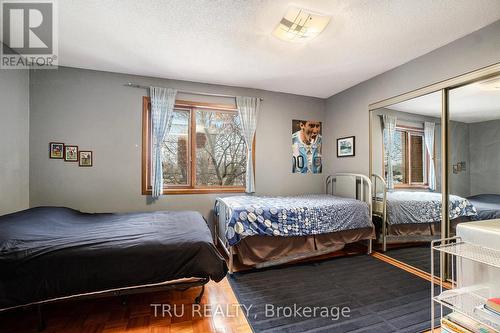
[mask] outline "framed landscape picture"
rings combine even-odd
[[[78,157],[79,159],[78,152],[78,146],[68,145],[67,144],[64,148],[64,160],[70,162],[78,162]]]
[[[346,137],[337,139],[337,157],[350,157],[355,156],[355,136],[349,136],[351,137]]]
[[[80,151],[79,154],[79,166],[82,167],[92,167],[93,161],[93,155],[92,151]]]
[[[63,159],[64,149],[64,143],[52,142],[50,142],[49,145],[49,158],[54,159]]]

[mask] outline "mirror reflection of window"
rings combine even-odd
[[[441,100],[440,91],[392,105],[382,109],[372,111],[372,172],[383,177],[391,191],[404,190],[414,190],[440,192],[440,188],[441,156],[440,150],[441,146]]]
[[[441,223],[441,133],[441,116],[442,110],[441,95],[439,91],[371,111],[371,166],[373,190],[373,212],[378,241],[383,251],[393,258],[430,273],[431,267],[428,249],[430,241],[440,237]],[[434,267],[437,272],[439,267]]]
[[[397,188],[399,185],[414,186],[422,186],[428,184],[428,177],[429,161],[430,157],[429,152],[425,147],[425,136],[423,130],[416,128],[412,128],[401,126],[396,128],[396,130],[393,141],[393,156],[392,160],[393,168],[393,181]],[[389,160],[389,151],[385,148],[384,155],[384,178],[388,177],[387,173]],[[388,147],[388,134],[384,131],[384,147]]]

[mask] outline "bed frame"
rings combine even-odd
[[[342,197],[353,198],[367,203],[369,207],[369,216],[372,217],[372,184],[370,178],[362,174],[344,173],[339,173],[327,176],[325,183],[325,193]],[[226,226],[225,217],[221,218],[221,214],[214,210],[216,243],[219,244],[229,258],[228,266],[229,270],[229,274],[233,275],[234,269],[234,259],[235,251],[234,246],[229,245],[225,236],[226,230]],[[279,265],[298,260],[314,257],[325,254],[331,253],[337,251],[332,249],[325,249],[301,255],[292,255],[273,260],[269,260],[255,265],[256,268],[261,268]],[[372,253],[372,239],[367,240],[368,254]]]
[[[380,218],[382,222],[381,229],[377,236],[377,242],[382,244],[382,251],[386,252],[387,248],[387,244],[398,244],[410,242],[430,242],[438,238],[435,236],[418,235],[412,236],[404,236],[390,235],[388,234],[389,228],[387,213],[387,185],[385,180],[378,174],[373,174],[371,175],[373,187],[373,211],[372,216],[376,216]]]
[[[174,290],[179,290],[184,291],[193,287],[201,287],[200,292],[194,301],[195,304],[199,304],[204,293],[205,289],[205,285],[209,282],[210,278],[184,278],[182,279],[173,280],[157,283],[119,288],[79,294],[55,298],[27,304],[1,309],[0,310],[0,314],[7,311],[19,308],[26,308],[36,306],[38,315],[38,331],[43,331],[46,326],[45,317],[43,313],[43,305],[53,303],[71,300],[93,299],[106,297],[117,296],[127,297],[127,296],[135,294]],[[126,297],[122,303],[126,304]]]

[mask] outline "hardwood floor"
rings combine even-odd
[[[199,292],[200,288],[195,288],[185,291],[171,291],[132,295],[128,297],[127,304],[123,304],[123,298],[114,297],[90,300],[73,301],[64,303],[46,305],[44,309],[47,327],[43,333],[117,333],[121,332],[134,333],[243,333],[252,332],[241,309],[233,306],[238,302],[226,278],[219,283],[210,282],[206,285],[206,289],[199,309],[202,314],[206,305],[208,311],[226,311],[227,304],[227,316],[198,316],[199,312],[195,310],[193,314],[192,302]],[[0,313],[0,333],[25,333],[37,332],[38,318],[36,308]],[[171,308],[169,312],[180,316],[161,315],[161,308],[157,306],[157,316],[155,316],[155,307],[150,304],[175,304],[175,309]]]
[[[199,310],[223,311],[226,315],[207,316],[195,311],[193,316],[192,302],[199,292],[200,288],[195,288],[185,291],[171,291],[132,295],[127,298],[127,304],[123,303],[124,298],[114,297],[90,300],[74,301],[45,305],[44,310],[47,326],[44,333],[152,333],[251,333],[252,330],[246,319],[242,308],[237,307],[238,302],[226,278],[219,283],[210,282],[206,285],[206,289]],[[36,308],[27,308],[0,314],[0,333],[28,333],[37,332],[38,318]],[[420,271],[402,265],[379,253],[374,253],[373,256],[430,281],[430,276],[426,276]],[[169,310],[172,315],[175,311],[178,316],[161,315],[161,308],[156,306],[157,313],[155,317],[155,307],[151,304],[163,304],[177,307]],[[347,251],[343,255],[353,252]],[[334,253],[331,257],[339,255]],[[184,310],[182,314],[182,305]]]

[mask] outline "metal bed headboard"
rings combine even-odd
[[[387,248],[388,225],[387,224],[387,184],[383,177],[377,174],[373,174],[371,175],[373,186],[373,193],[372,197],[373,203],[373,214],[381,218],[382,226],[381,234],[382,238],[382,249],[384,253]]]
[[[372,177],[373,193],[372,195],[373,199],[374,210],[374,214],[377,214],[385,219],[386,212],[387,192],[387,186],[386,182],[380,175],[376,174],[372,174],[371,177]]]
[[[341,197],[351,198],[366,202],[368,204],[370,212],[370,217],[372,214],[372,183],[369,177],[361,174],[347,173],[337,173],[332,175],[327,176],[325,183],[326,193]]]

